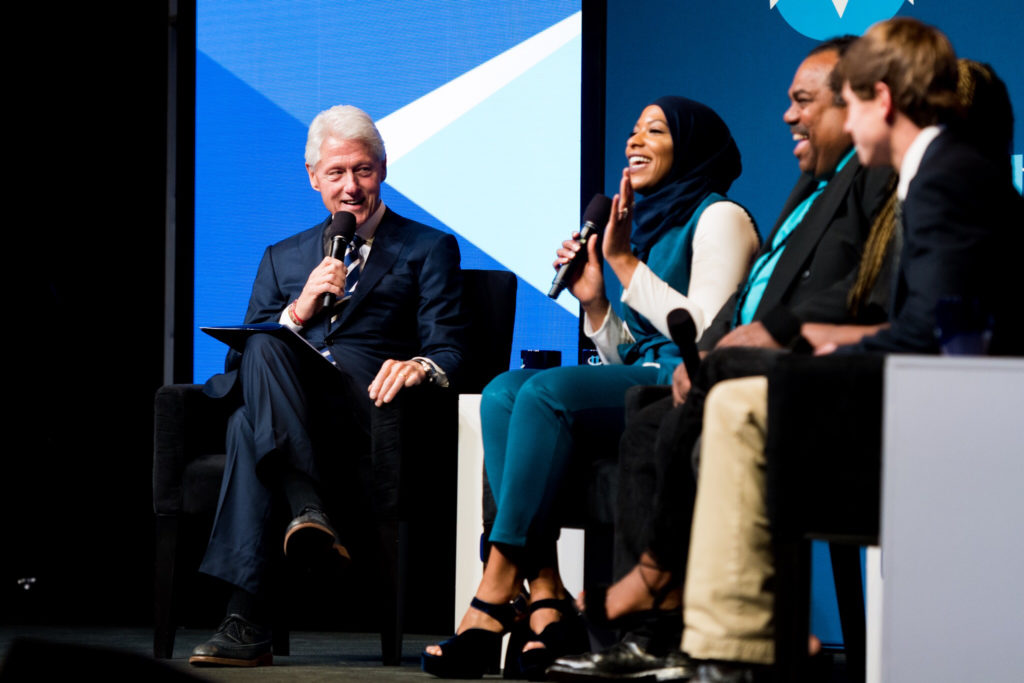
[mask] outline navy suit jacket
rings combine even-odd
[[[891,326],[843,351],[865,351],[929,353],[939,351],[935,333],[937,304],[944,297],[967,297],[977,299],[995,318],[995,334],[990,348],[993,353],[1022,354],[1021,320],[1015,273],[1019,270],[1024,240],[1024,200],[1012,185],[1008,165],[998,165],[947,130],[929,144],[903,203],[903,245],[893,287]]]
[[[788,238],[786,246],[766,286],[753,319],[758,322],[777,309],[785,307],[802,321],[841,323],[847,321],[847,295],[856,275],[863,247],[875,216],[888,198],[892,173],[887,169],[866,169],[853,157],[829,183]],[[711,350],[723,336],[731,330],[734,312],[746,282],[745,277],[738,289],[723,306],[702,337],[699,345],[702,350]],[[803,174],[787,200],[772,231],[754,260],[770,250],[773,238],[792,211],[816,188],[818,181],[810,174]]]
[[[384,361],[422,356],[430,358],[448,374],[450,381],[456,381],[463,354],[465,325],[461,308],[462,287],[459,250],[454,236],[402,217],[387,209],[376,231],[369,256],[360,275],[359,284],[336,321],[330,324],[328,312],[322,311],[305,325],[302,333],[315,347],[326,341],[338,365],[361,386],[368,386]],[[245,323],[277,322],[283,309],[299,296],[310,273],[324,258],[322,234],[330,219],[266,248],[254,282]],[[210,377],[203,390],[214,398],[229,394],[236,383],[240,354],[232,350],[228,353],[224,373]]]

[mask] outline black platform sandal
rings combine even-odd
[[[502,631],[491,631],[480,628],[471,628],[440,643],[442,655],[435,655],[425,652],[421,653],[421,667],[424,672],[443,678],[470,679],[480,678],[485,674],[497,669],[497,664],[500,660],[502,636],[512,627],[518,613],[513,602],[498,604],[485,602],[475,597],[471,600],[471,608],[478,610],[498,621],[502,628]]]
[[[571,598],[553,599],[541,599],[529,605],[528,615],[540,609],[556,609],[561,615],[560,619],[549,624],[538,635],[532,632],[525,638],[526,642],[542,642],[544,647],[519,652],[517,659],[519,676],[532,681],[546,681],[546,669],[557,659],[564,656],[579,654],[589,650],[589,641],[585,625]],[[509,657],[507,653],[506,658],[506,667],[508,667]]]

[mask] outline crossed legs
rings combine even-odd
[[[365,447],[370,402],[363,398],[364,408],[359,405],[353,382],[343,373],[326,377],[325,369],[306,367],[285,343],[269,335],[259,334],[248,341],[239,372],[243,403],[229,419],[227,439],[227,458],[213,531],[200,570],[253,594],[260,592],[266,560],[270,551],[265,537],[275,499],[283,492],[270,488],[286,480],[299,479],[309,483],[305,488],[312,497],[322,478],[315,446],[329,423],[336,434],[335,443],[347,439],[353,443],[353,450]]]

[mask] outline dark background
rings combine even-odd
[[[162,381],[162,361],[166,147],[167,7],[159,1],[54,5],[24,3],[8,12],[7,71],[13,81],[6,95],[6,209],[7,372],[3,454],[0,469],[0,620],[10,623],[148,623],[151,613],[152,515],[151,490],[152,396]],[[35,578],[29,591],[19,586],[19,579]]]

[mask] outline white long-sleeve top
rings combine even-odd
[[[759,242],[753,222],[745,210],[734,202],[726,200],[709,205],[698,219],[693,238],[693,251],[688,292],[685,296],[669,286],[642,262],[638,264],[629,285],[623,289],[621,301],[650,321],[660,333],[670,338],[666,320],[668,313],[677,308],[684,308],[691,314],[697,331],[697,340],[746,274]],[[602,324],[595,330],[585,315],[583,328],[586,335],[593,340],[603,363],[608,364],[622,364],[617,345],[635,341],[625,322],[610,308]]]

